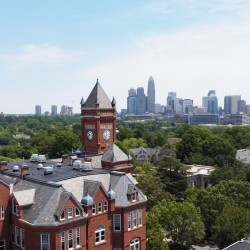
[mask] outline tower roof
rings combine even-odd
[[[99,83],[97,78],[97,80],[96,84],[94,87],[86,101],[82,106],[82,108],[94,108],[109,109],[113,109],[112,104],[105,92]]]

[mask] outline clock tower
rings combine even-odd
[[[110,101],[97,79],[97,81],[86,102],[82,98],[81,103],[81,139],[82,151],[86,154],[102,154],[107,146],[115,143],[116,139],[116,102],[114,98]]]

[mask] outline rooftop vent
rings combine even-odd
[[[44,173],[44,175],[52,174],[53,172],[53,166],[45,166],[47,167],[43,167]]]

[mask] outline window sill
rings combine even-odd
[[[133,231],[139,229],[143,227],[143,225],[139,225],[139,226],[127,229],[129,230],[127,231]]]
[[[98,246],[106,243],[107,241],[105,239],[104,241],[98,242],[95,243],[95,246]]]

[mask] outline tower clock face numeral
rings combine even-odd
[[[93,138],[93,132],[92,131],[88,131],[87,134],[87,138],[90,140],[94,139]]]
[[[109,140],[110,136],[110,132],[107,130],[106,129],[103,133],[103,139],[105,140]]]

